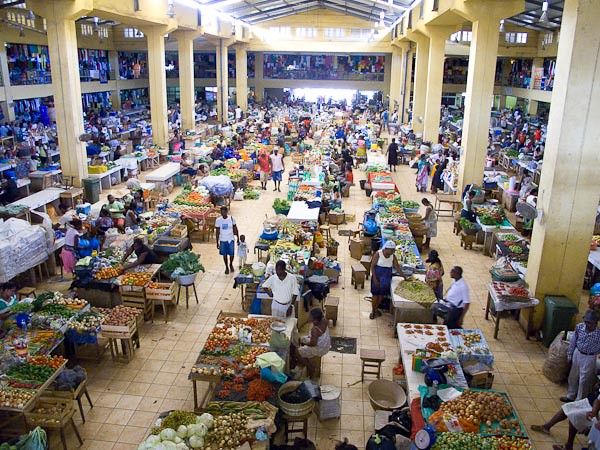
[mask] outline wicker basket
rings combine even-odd
[[[400,408],[406,404],[407,397],[403,387],[392,381],[383,379],[379,379],[371,382],[368,388],[368,394],[371,405],[374,410],[384,410],[391,411]]]
[[[345,220],[345,214],[343,213],[339,213],[331,212],[328,218],[329,224],[338,225],[343,224]]]
[[[314,407],[315,402],[312,398],[305,402],[298,404],[294,404],[286,402],[281,399],[281,396],[289,392],[296,390],[303,382],[297,381],[289,381],[281,386],[277,395],[280,409],[287,415],[292,417],[296,416],[300,417],[311,413]]]

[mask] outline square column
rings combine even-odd
[[[189,32],[177,31],[171,34],[177,39],[178,43],[179,71],[180,95],[180,105],[182,125],[182,130],[193,130],[195,127],[195,98],[194,77],[193,40],[201,34],[197,32]]]
[[[526,279],[536,298],[542,299],[547,295],[564,295],[579,304],[600,195],[600,178],[597,173],[598,161],[598,143],[600,139],[600,79],[599,75],[600,59],[600,2],[587,0],[565,0],[560,39],[558,47],[556,75],[549,118],[543,170],[540,182],[537,209],[543,211],[542,217],[534,222]],[[538,326],[543,316],[543,308],[537,308],[535,321]],[[582,304],[579,311],[587,309],[587,304]]]
[[[498,25],[499,21],[496,17],[482,15],[480,19],[472,23],[472,39],[470,48],[462,139],[463,151],[460,162],[458,187],[459,193],[469,184],[481,184],[486,160],[486,154],[491,113],[491,107],[494,91],[495,74],[498,46]]]
[[[216,45],[216,60],[217,92],[217,106],[218,120],[224,125],[228,120],[228,99],[229,95],[228,72],[228,48],[223,39],[219,39]]]
[[[404,43],[402,48],[393,47],[391,58],[390,83],[389,98],[389,109],[390,115],[395,110],[400,108],[402,91],[402,86],[404,79],[404,70],[405,68],[403,55],[405,55],[408,45],[407,43]]]
[[[407,105],[410,105],[410,99],[413,86],[412,75],[413,77],[413,63],[415,53],[415,49],[411,48],[404,54],[403,62],[404,66],[404,77],[401,82],[402,84],[401,103],[399,109],[399,119],[401,123],[406,123],[407,119],[406,112]]]
[[[446,40],[452,30],[443,27],[427,26],[426,31],[429,37],[428,71],[427,86],[427,94],[425,108],[424,122],[423,141],[429,141],[435,145],[438,141],[441,111],[441,104]]]
[[[148,54],[149,88],[152,130],[152,135],[153,143],[161,147],[166,147],[168,144],[168,125],[167,110],[168,108],[166,90],[165,53],[165,35],[168,31],[162,26],[158,27],[146,27],[142,29],[147,38]]]
[[[120,80],[119,67],[118,50],[110,50],[108,51],[110,65],[114,74],[115,90],[111,91],[111,104],[114,111],[121,110],[122,106],[121,107],[120,88],[119,89]]]
[[[423,134],[427,94],[428,74],[429,48],[429,38],[417,33],[412,33],[410,39],[416,42],[416,55],[414,83],[413,105],[412,110],[412,128],[416,134]]]
[[[238,44],[235,49],[236,55],[236,96],[237,104],[243,112],[246,112],[248,104],[248,95],[247,54],[246,45]]]
[[[87,155],[83,143],[79,141],[79,136],[84,133],[82,104],[81,99],[81,90],[78,61],[76,26],[74,19],[57,18],[53,20],[47,18],[47,34],[50,60],[52,61],[52,82],[56,115],[56,120],[60,154],[60,159],[63,176],[74,176],[74,184],[81,187],[81,179],[86,178],[88,174]]]
[[[264,92],[264,81],[263,77],[264,69],[264,52],[256,52],[255,55],[255,99],[257,103],[263,102]]]

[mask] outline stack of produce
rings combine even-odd
[[[400,282],[393,293],[403,298],[417,303],[426,308],[430,308],[436,300],[436,296],[431,287],[424,282],[414,278],[410,278]]]
[[[137,316],[143,312],[137,308],[133,308],[121,305],[118,305],[111,309],[103,308],[98,308],[99,312],[105,316],[104,321],[102,325],[115,326],[128,326],[132,321],[136,320]]]

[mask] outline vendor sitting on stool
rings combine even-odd
[[[136,267],[143,264],[158,264],[159,262],[158,258],[154,252],[146,246],[140,237],[133,240],[133,245],[129,249],[124,256],[122,260],[123,264],[134,251],[138,259],[132,263],[124,265],[121,271],[122,273],[129,269]]]
[[[296,364],[307,367],[308,377],[312,379],[315,373],[317,359],[327,354],[331,347],[331,341],[328,329],[328,321],[320,309],[315,308],[310,311],[309,315],[312,322],[312,327],[310,334],[299,339],[299,346],[293,345],[292,352],[292,369]]]

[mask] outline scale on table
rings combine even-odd
[[[418,431],[415,436],[414,441],[411,445],[411,450],[425,450],[431,447],[435,442],[435,432],[431,426],[432,425],[428,425],[423,429]]]

